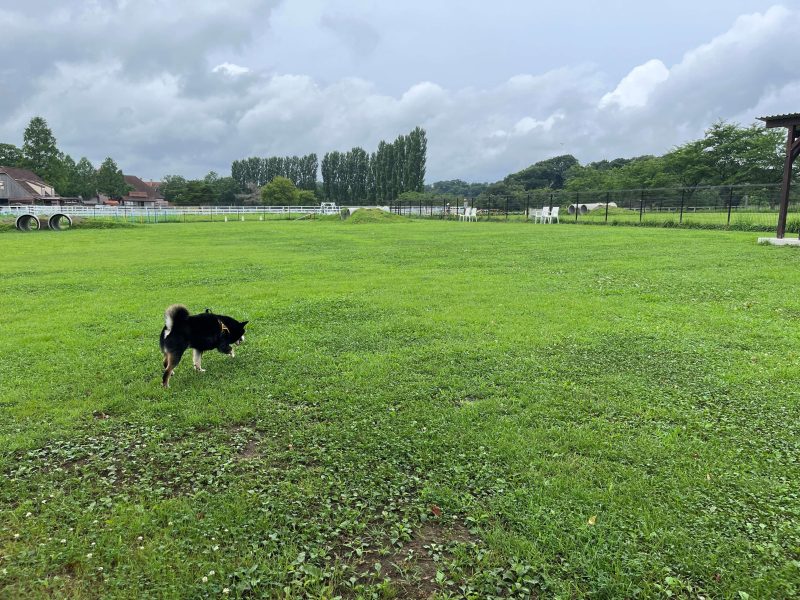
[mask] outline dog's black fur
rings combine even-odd
[[[244,339],[245,327],[249,321],[240,322],[228,316],[214,314],[208,309],[203,313],[191,316],[186,306],[175,304],[165,310],[165,325],[160,334],[160,347],[164,357],[164,370],[162,381],[163,387],[169,387],[169,381],[173,371],[180,361],[183,354],[188,348],[193,348],[193,360],[195,369],[201,372],[201,356],[203,352],[215,349],[222,353],[234,356],[234,345],[240,344]]]

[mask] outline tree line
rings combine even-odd
[[[649,155],[601,160],[582,165],[571,153],[537,162],[494,183],[468,183],[462,180],[440,181],[427,186],[423,195],[403,195],[401,199],[409,201],[455,202],[464,198],[474,198],[481,206],[502,207],[509,198],[513,207],[523,206],[526,197],[554,191],[609,191],[672,188],[684,190],[689,198],[699,187],[743,184],[778,184],[781,180],[785,156],[783,131],[756,124],[745,127],[721,119],[705,130],[703,137],[675,147],[661,156]]]
[[[0,143],[0,165],[30,170],[54,187],[56,194],[63,197],[88,198],[103,194],[113,198],[123,197],[131,188],[124,180],[123,174],[112,157],[107,157],[97,170],[86,157],[81,157],[77,162],[69,155],[59,150],[56,139],[44,118],[35,115],[24,131],[22,148],[6,143]]]
[[[427,139],[424,129],[417,127],[406,135],[399,135],[391,144],[381,140],[376,151],[369,154],[362,148],[356,147],[347,152],[334,151],[325,154],[321,163],[322,185],[322,194],[326,200],[352,204],[363,203],[367,204],[392,202],[404,193],[423,192],[427,153]]]
[[[230,176],[221,176],[213,171],[201,179],[187,179],[179,175],[165,175],[161,188],[163,197],[172,203],[192,205],[252,203],[315,203],[321,199],[350,204],[392,203],[398,199],[409,202],[459,202],[465,198],[475,198],[484,206],[502,206],[508,197],[519,206],[528,195],[562,190],[579,192],[663,188],[680,188],[692,194],[697,188],[738,184],[777,184],[781,180],[784,158],[783,132],[756,124],[745,127],[721,120],[708,127],[702,138],[677,146],[661,156],[649,155],[601,160],[582,165],[570,153],[537,162],[494,183],[470,183],[460,180],[439,181],[425,186],[427,142],[425,131],[419,127],[389,143],[381,141],[373,154],[358,146],[346,152],[327,152],[319,166],[316,155],[259,158],[255,157],[233,161]],[[85,156],[76,160],[58,149],[56,139],[43,117],[33,117],[24,132],[22,147],[0,142],[0,165],[29,169],[51,184],[59,196],[90,198],[100,193],[116,199],[124,196],[130,189],[115,161],[108,156],[97,169]],[[323,181],[316,181],[319,170]]]
[[[253,157],[240,160],[234,160],[231,166],[231,176],[241,189],[254,191],[270,182],[276,177],[283,177],[290,180],[296,188],[306,190],[315,190],[317,186],[318,158],[316,154],[312,153],[304,156],[270,157],[263,158]]]

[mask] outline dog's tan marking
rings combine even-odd
[[[218,319],[221,329],[221,333],[225,333],[230,334],[230,330],[226,327],[222,321]]]
[[[173,371],[175,367],[174,357],[172,353],[168,352],[165,358],[165,370],[162,379],[162,385],[165,389],[169,387],[169,381]]]

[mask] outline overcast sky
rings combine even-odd
[[[229,175],[231,160],[245,157],[318,153],[360,146],[369,151],[420,124],[428,134],[428,180],[494,181],[539,160],[570,152],[582,162],[662,152],[698,136],[719,117],[748,125],[761,115],[800,111],[800,63],[795,42],[800,26],[800,0],[764,2],[756,0],[673,0],[659,3],[636,0],[485,1],[461,0],[382,2],[351,0],[201,0],[161,2],[153,0],[0,0],[0,141],[21,146],[23,130],[32,116],[43,115],[55,134],[60,149],[77,159],[86,155],[96,166],[108,155],[127,173],[154,180],[171,173],[197,178],[212,170]]]

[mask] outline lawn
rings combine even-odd
[[[0,353],[0,598],[401,597],[628,597],[791,598],[800,595],[800,441],[798,374],[800,251],[756,245],[755,233],[416,220],[370,224],[318,220],[140,225],[126,228],[0,234],[1,326]],[[233,358],[208,353],[198,375],[186,355],[167,390],[160,388],[161,360],[157,342],[165,306],[177,302],[250,320],[246,341]]]

